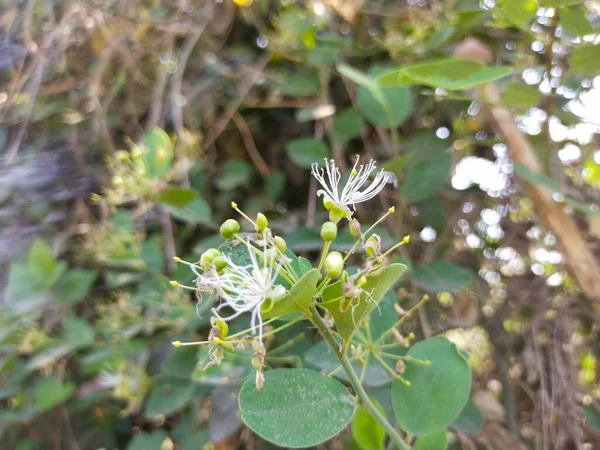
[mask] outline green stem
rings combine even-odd
[[[346,355],[339,352],[338,344],[325,323],[319,314],[318,310],[314,306],[310,306],[310,310],[312,314],[311,320],[321,333],[342,365],[348,376],[351,384],[356,394],[359,398],[363,406],[367,409],[374,419],[380,423],[394,444],[401,450],[410,450],[411,448],[377,408],[370,399],[348,359]]]
[[[321,271],[323,266],[330,247],[331,245],[331,241],[325,241],[320,261],[318,267],[318,269],[319,273]]]

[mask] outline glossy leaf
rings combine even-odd
[[[334,320],[337,332],[346,341],[348,341],[365,319],[378,304],[383,297],[389,290],[400,278],[406,270],[406,266],[402,264],[391,264],[383,270],[379,276],[372,276],[368,277],[366,285],[363,287],[364,291],[360,296],[353,299],[353,305],[344,312],[340,311],[340,303],[342,299],[340,297],[329,300],[325,300],[325,295],[323,305],[331,314]]]
[[[498,7],[500,12],[500,16],[511,24],[513,25],[522,26],[527,22],[535,17],[538,7],[537,0],[504,0]]]
[[[196,198],[196,194],[194,190],[176,187],[171,187],[161,191],[158,195],[157,200],[159,203],[177,208],[182,208],[191,202]]]
[[[345,386],[336,380],[309,369],[276,369],[265,372],[264,388],[257,391],[254,377],[249,378],[243,386],[239,394],[239,403],[244,423],[264,439],[285,448],[300,448],[314,446],[333,437],[343,430],[353,417],[355,408],[353,400]]]
[[[446,261],[438,260],[423,264],[415,267],[411,273],[411,277],[414,283],[425,290],[431,292],[451,292],[462,288],[472,281],[473,275],[469,270],[457,264]]]
[[[328,150],[326,146],[322,141],[312,138],[301,138],[290,141],[286,146],[286,150],[289,158],[298,166],[304,168],[310,168],[312,163],[322,163],[323,159],[328,157]]]
[[[435,432],[451,423],[463,408],[468,400],[471,387],[471,373],[468,363],[458,350],[455,345],[444,338],[434,338],[417,343],[408,351],[407,356],[424,361],[430,361],[430,365],[410,361],[406,361],[406,370],[402,376],[412,384],[408,386],[396,379],[392,384],[392,402],[397,421],[403,430],[419,436]]]

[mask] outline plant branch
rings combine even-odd
[[[346,372],[349,378],[351,384],[356,394],[359,398],[362,404],[369,412],[376,421],[380,423],[396,446],[402,450],[410,450],[411,448],[402,438],[394,428],[372,402],[363,387],[357,375],[351,365],[346,355],[340,353],[338,344],[331,333],[329,329],[319,314],[315,306],[311,306],[310,310],[312,314],[311,321],[319,330],[327,342],[330,346]]]

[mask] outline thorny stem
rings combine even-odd
[[[311,320],[313,324],[317,327],[327,342],[330,346],[346,372],[349,378],[351,384],[356,394],[359,398],[362,404],[376,420],[380,423],[396,446],[402,450],[410,450],[411,448],[402,438],[394,428],[372,402],[363,387],[359,379],[346,355],[339,352],[338,344],[320,315],[315,306],[311,306],[310,311],[312,315]]]

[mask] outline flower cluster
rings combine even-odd
[[[228,219],[221,225],[220,234],[229,242],[219,249],[212,248],[204,252],[197,263],[191,263],[175,258],[179,262],[189,265],[196,276],[195,286],[183,286],[173,281],[174,286],[186,287],[199,293],[215,296],[221,303],[213,309],[212,329],[208,341],[184,343],[175,341],[174,346],[186,345],[207,344],[212,359],[209,364],[219,364],[226,350],[234,351],[233,343],[240,347],[250,344],[255,352],[251,362],[257,371],[257,386],[262,386],[262,370],[266,356],[263,339],[279,330],[264,331],[265,322],[263,315],[279,303],[281,309],[296,301],[290,291],[310,271],[317,275],[312,284],[313,291],[306,296],[304,309],[298,310],[306,312],[309,306],[319,304],[316,300],[334,280],[340,280],[343,287],[343,298],[339,305],[340,313],[351,309],[353,322],[355,309],[363,300],[377,304],[366,288],[369,279],[382,273],[386,255],[397,246],[383,253],[381,249],[381,239],[375,234],[371,234],[375,226],[395,211],[393,206],[363,234],[357,220],[353,218],[355,205],[373,198],[390,182],[395,180],[393,175],[382,170],[378,171],[370,183],[369,178],[376,169],[376,163],[372,161],[365,165],[360,165],[358,156],[356,162],[344,185],[340,187],[342,176],[334,161],[326,160],[324,169],[313,163],[312,173],[322,186],[317,195],[322,196],[324,205],[329,212],[330,220],[322,225],[320,234],[324,243],[319,264],[316,270],[311,267],[298,271],[298,259],[288,252],[285,240],[273,234],[269,227],[267,218],[260,212],[254,220],[244,214],[233,201],[231,207],[254,226],[254,233],[240,233],[240,223],[233,219]],[[339,221],[345,218],[348,222],[350,233],[357,238],[355,245],[344,255],[337,251],[328,251],[337,235]],[[365,267],[351,277],[345,269],[346,261],[357,249],[360,244],[368,256]],[[246,313],[250,314],[250,329],[227,338],[228,329],[226,322]],[[249,330],[255,337],[248,339],[246,334]],[[290,256],[295,258],[295,267]]]

